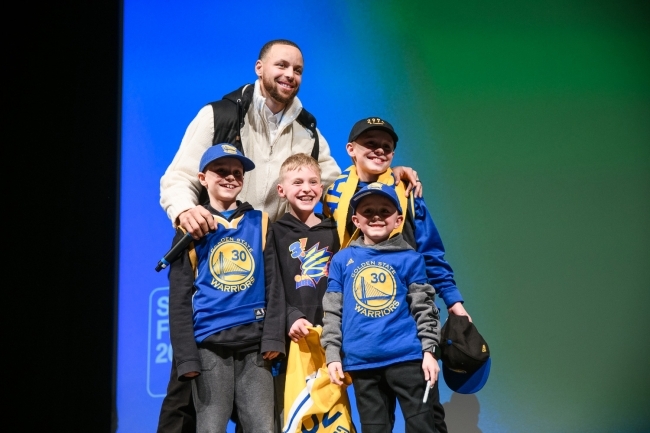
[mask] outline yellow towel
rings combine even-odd
[[[311,327],[307,336],[297,342],[291,342],[289,351],[284,396],[284,422],[283,433],[300,433],[304,431],[323,433],[357,433],[352,422],[350,404],[347,393],[347,388],[351,383],[351,377],[345,372],[344,386],[339,386],[330,382],[327,367],[325,361],[325,353],[320,343],[321,327]]]

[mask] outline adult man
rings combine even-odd
[[[314,145],[314,138],[308,130],[297,121],[303,105],[296,96],[301,84],[304,65],[301,50],[295,43],[287,40],[273,40],[264,45],[255,64],[255,72],[258,78],[254,84],[253,99],[239,131],[244,154],[255,163],[256,169],[246,174],[246,181],[238,199],[251,204],[253,208],[267,212],[273,222],[285,214],[289,207],[276,193],[281,163],[291,155],[297,153],[311,153]],[[212,145],[215,132],[215,120],[212,107],[207,105],[200,110],[188,127],[175,157],[160,181],[161,191],[160,203],[175,227],[180,226],[198,239],[215,228],[214,219],[208,210],[198,205],[202,187],[197,179],[197,169],[202,154]],[[172,362],[172,373],[165,398],[162,405],[158,428],[158,432],[195,432],[193,407],[191,397],[191,386],[176,379],[175,364]],[[316,130],[319,140],[318,162],[322,172],[322,183],[326,188],[340,175],[341,170],[332,157],[326,139]],[[413,186],[417,194],[421,194],[421,185],[417,180],[417,173],[411,169],[395,167],[395,177],[410,181],[407,194]]]
[[[275,40],[265,44],[255,65],[255,72],[258,78],[254,85],[253,101],[245,117],[245,123],[241,130],[241,138],[244,154],[255,162],[260,172],[247,174],[246,186],[240,195],[240,200],[248,202],[256,209],[262,209],[268,213],[273,222],[287,211],[286,204],[277,196],[276,189],[281,164],[289,155],[301,152],[310,154],[314,143],[310,134],[296,119],[303,107],[297,96],[302,79],[303,61],[301,52],[295,43],[284,40]],[[196,207],[201,187],[196,181],[196,168],[202,152],[213,144],[214,126],[213,109],[207,104],[189,125],[177,154],[161,180],[161,205],[175,225],[179,225],[191,232],[196,240],[214,227],[213,218],[201,207]],[[318,161],[322,171],[324,184],[329,186],[340,173],[340,169],[332,157],[327,143],[319,132],[319,154]]]

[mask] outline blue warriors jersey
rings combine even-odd
[[[264,239],[263,232],[266,225],[266,217],[262,212],[251,210],[230,221],[215,215],[216,230],[193,244],[197,263],[195,284],[196,290],[193,296],[193,310],[194,332],[197,343],[201,342],[207,337],[218,332],[232,327],[263,320],[265,315],[265,290],[263,248]]]
[[[410,311],[407,299],[409,285],[413,283],[423,284],[427,281],[423,256],[412,250],[384,251],[353,245],[338,252],[332,259],[328,284],[328,292],[343,292],[342,323],[342,362],[344,370],[356,370],[382,367],[399,362],[422,359],[422,346],[418,336],[416,323]]]

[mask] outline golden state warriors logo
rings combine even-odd
[[[362,264],[353,271],[353,291],[356,302],[355,311],[368,317],[383,317],[393,312],[399,306],[399,302],[395,300],[397,287],[394,275],[396,272],[393,267],[385,263],[372,261],[367,261]]]
[[[210,252],[209,265],[213,278],[211,285],[219,290],[230,292],[238,292],[246,289],[253,285],[255,280],[253,276],[255,265],[251,247],[245,241],[226,237],[220,240],[218,244],[214,246]]]
[[[233,146],[226,144],[225,144],[221,146],[223,151],[226,153],[231,154],[236,154],[238,153],[237,149]]]

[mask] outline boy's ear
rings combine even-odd
[[[357,228],[361,228],[359,226],[359,218],[355,215],[357,214],[353,214],[351,217],[351,219],[354,224]]]
[[[349,156],[354,157],[354,148],[352,143],[350,142],[349,141],[346,145],[346,150]]]
[[[207,183],[205,179],[205,173],[201,172],[198,173],[198,178],[201,184],[205,187],[207,187]]]
[[[404,218],[402,214],[398,214],[396,221],[396,227],[399,227],[402,223],[404,219]]]
[[[286,193],[285,195],[284,190],[281,184],[279,184],[277,185],[277,189],[278,195],[282,198],[286,198]]]

